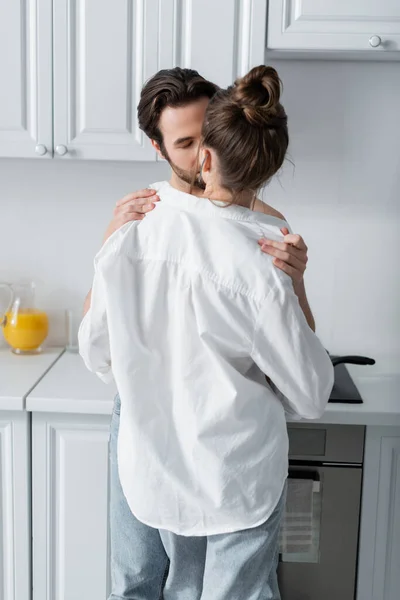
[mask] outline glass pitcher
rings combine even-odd
[[[18,283],[14,284],[0,283],[0,292],[3,291],[7,296],[6,311],[2,313],[4,304],[2,302],[2,307],[0,311],[0,325],[2,326],[5,339],[15,354],[36,354],[42,351],[41,345],[47,337],[49,328],[47,315],[45,312],[35,309],[35,286],[33,282],[27,283]]]

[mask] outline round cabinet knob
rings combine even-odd
[[[39,145],[36,145],[35,150],[36,154],[40,155],[41,156],[45,155],[47,153],[47,149],[45,145],[41,144],[37,144]]]
[[[67,147],[64,145],[57,145],[55,151],[56,149],[56,153],[61,156],[65,155],[68,151]]]
[[[382,41],[380,36],[374,35],[370,37],[369,42],[370,46],[374,48],[376,48],[380,46]]]

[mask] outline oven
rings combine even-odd
[[[357,563],[365,426],[329,425],[302,423],[288,423],[289,443],[289,473],[287,502],[283,520],[278,575],[282,600],[355,600]]]

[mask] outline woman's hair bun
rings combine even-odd
[[[277,71],[273,67],[262,65],[254,68],[243,77],[236,80],[233,89],[233,99],[241,108],[249,124],[257,126],[267,126],[274,127],[282,116],[282,108],[280,104],[281,84]]]

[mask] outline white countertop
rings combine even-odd
[[[0,410],[25,410],[25,398],[35,385],[48,370],[64,351],[62,348],[49,348],[37,355],[14,355],[9,348],[0,348]]]
[[[39,411],[111,415],[116,388],[114,384],[106,385],[86,369],[80,356],[76,354],[65,352],[52,368],[33,390],[26,399],[26,408],[30,411]],[[366,375],[366,367],[353,365],[346,365],[364,401],[362,405],[340,404],[329,404],[324,415],[319,421],[323,423],[400,426],[400,374],[389,374],[379,375],[370,367]]]
[[[391,374],[365,376],[365,366],[362,372],[363,367],[354,365],[345,365],[356,385],[363,400],[363,404],[343,404],[329,403],[323,417],[317,422],[326,423],[354,424],[369,425],[396,426],[400,427],[400,374]]]
[[[28,411],[39,411],[69,413],[98,414],[112,415],[113,402],[116,392],[115,384],[106,385],[94,374],[87,370],[79,354],[66,351],[61,358],[33,390],[29,395],[26,401],[26,407]]]

